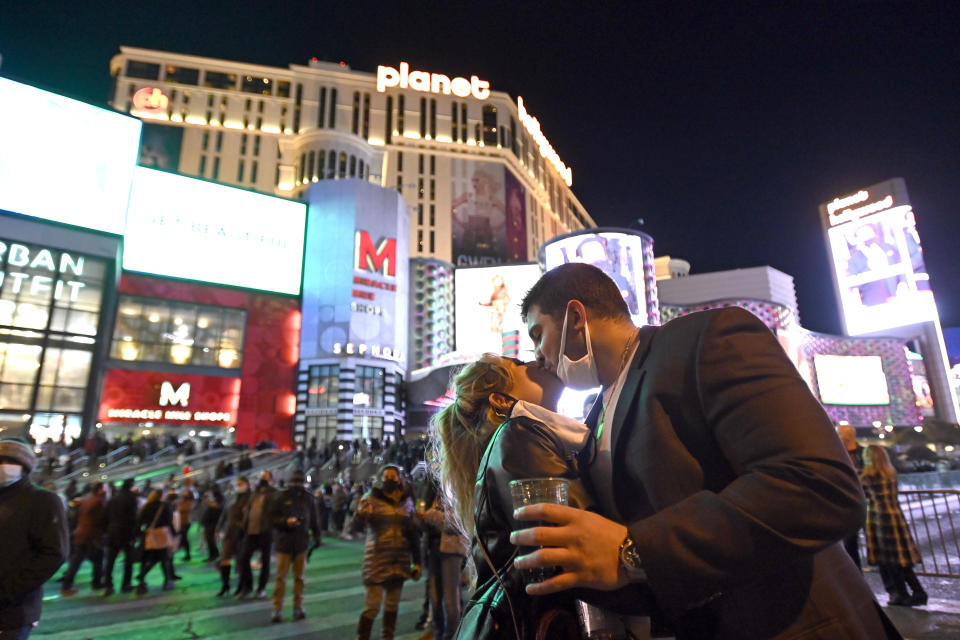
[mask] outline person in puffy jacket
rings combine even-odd
[[[305,486],[306,476],[302,471],[295,471],[291,477],[288,488],[277,494],[271,505],[270,519],[276,532],[275,545],[277,560],[277,574],[273,598],[274,607],[271,622],[280,622],[285,590],[286,576],[292,564],[294,576],[294,590],[293,597],[294,611],[293,620],[301,620],[306,617],[303,609],[304,571],[311,531],[315,542],[319,546],[321,536],[317,509],[315,499]]]
[[[17,439],[0,440],[0,571],[0,637],[26,640],[40,617],[44,583],[49,580],[66,559],[69,547],[69,536],[64,505],[57,495],[33,484],[28,476],[36,465],[36,459],[32,449],[28,444]]]
[[[362,576],[366,591],[365,607],[359,619],[357,633],[358,640],[368,640],[374,620],[382,605],[384,610],[382,626],[382,639],[393,640],[397,619],[399,602],[404,581],[411,578],[418,580],[421,574],[418,531],[412,517],[413,509],[411,502],[405,499],[399,466],[388,464],[381,468],[379,483],[362,497],[353,521],[354,529],[366,531]]]
[[[244,476],[239,476],[236,481],[235,497],[230,506],[222,511],[217,527],[221,537],[222,546],[220,556],[220,571],[222,586],[217,596],[221,597],[227,595],[230,587],[231,561],[238,552],[244,535],[243,522],[251,495],[250,481]],[[241,592],[241,585],[238,583],[237,594]]]

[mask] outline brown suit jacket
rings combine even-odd
[[[613,470],[613,494],[618,513],[603,514],[627,525],[638,547],[657,606],[676,627],[678,638],[897,638],[861,575],[837,542],[863,524],[864,499],[859,481],[829,419],[769,329],[746,310],[730,308],[687,315],[659,327],[644,327],[610,426]],[[596,425],[598,406],[587,419],[592,428]]]

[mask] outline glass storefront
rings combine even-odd
[[[69,439],[78,437],[93,357],[107,272],[108,262],[75,253],[0,239],[0,427],[17,430],[29,424],[29,432],[41,443],[49,437],[59,438],[64,431]]]
[[[240,369],[243,361],[244,330],[246,322],[246,310],[203,305],[177,301],[129,296],[123,295],[119,299],[114,334],[111,349],[111,357],[117,360],[170,363],[180,365],[208,366],[232,369]]]

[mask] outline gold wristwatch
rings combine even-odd
[[[641,557],[634,541],[628,532],[619,548],[619,563],[623,568],[627,577],[630,582],[639,582],[646,580],[646,573],[642,567]]]

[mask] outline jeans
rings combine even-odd
[[[277,574],[273,597],[274,611],[281,611],[285,593],[285,584],[287,574],[292,564],[294,577],[293,604],[295,609],[302,609],[303,605],[304,580],[303,578],[306,561],[306,552],[295,555],[277,552]]]
[[[253,584],[252,570],[250,562],[254,552],[260,551],[261,568],[257,591],[265,590],[270,577],[270,566],[272,543],[271,534],[267,533],[246,535],[242,542],[237,562],[240,575],[240,582],[241,590],[251,591]]]
[[[138,579],[140,584],[145,584],[145,580],[146,576],[155,564],[160,563],[164,573],[165,583],[172,584],[174,575],[170,551],[167,549],[158,549],[156,550],[144,550],[142,558],[140,571]]]
[[[381,584],[366,585],[366,591],[365,606],[361,616],[371,620],[375,618],[380,609],[381,603],[384,599],[385,594],[384,612],[396,612],[399,606],[399,602],[402,594],[403,583],[400,579]]]
[[[107,548],[107,556],[105,568],[104,582],[106,587],[111,588],[114,586],[113,577],[113,573],[115,562],[121,551],[124,555],[124,563],[122,587],[129,587],[132,581],[133,561],[132,555],[134,548],[132,543],[128,543],[124,545],[109,545]]]
[[[460,590],[461,580],[461,573],[464,557],[460,555],[440,553],[442,601],[444,623],[442,639],[447,640],[452,639],[459,623],[461,608],[461,594]]]
[[[65,590],[72,588],[75,576],[84,560],[89,559],[93,564],[93,588],[98,589],[102,587],[103,553],[103,549],[99,545],[91,543],[74,545],[71,551],[70,562],[64,577],[62,588]]]

